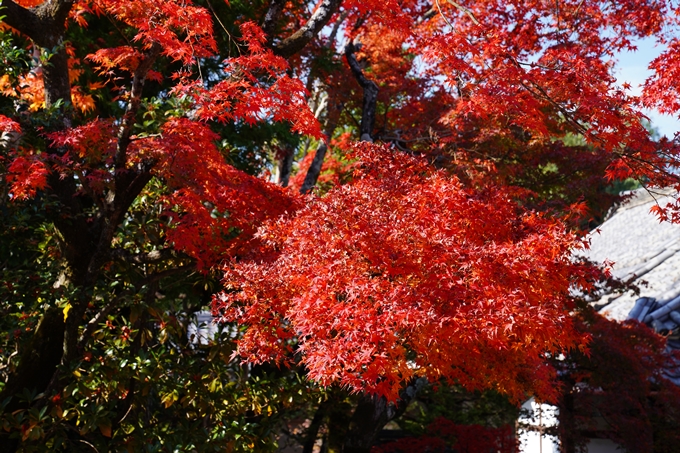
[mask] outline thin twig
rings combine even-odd
[[[481,25],[470,9],[466,7],[459,4],[453,0],[447,0],[447,2],[451,4],[458,9],[467,15],[477,26]]]
[[[96,447],[92,444],[82,439],[79,439],[79,442],[83,443],[87,445],[92,448],[95,452],[99,453],[99,452]]]
[[[239,54],[241,54],[240,45],[238,41],[234,40],[232,36],[226,28],[225,26],[220,19],[212,5],[209,0],[206,0],[206,4],[207,3],[215,18],[227,35],[230,43],[234,43],[236,46],[237,51],[238,49]]]
[[[191,39],[189,39],[189,43],[192,50],[192,54],[196,60],[196,64],[198,69],[199,77],[201,81],[201,85],[203,86],[204,85],[204,81],[201,68],[199,57],[197,56]],[[188,27],[185,27],[188,35]]]
[[[440,6],[439,0],[435,0],[435,2],[437,9],[439,12],[439,13],[444,20],[449,26],[453,31],[454,27],[453,24],[449,21],[443,13]]]

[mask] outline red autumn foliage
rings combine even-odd
[[[140,153],[147,151],[161,153],[163,159],[154,172],[166,180],[170,193],[162,200],[167,207],[170,224],[166,232],[168,238],[176,247],[197,259],[201,268],[209,267],[219,262],[222,257],[240,252],[264,220],[271,217],[276,218],[293,213],[301,204],[295,195],[281,188],[249,175],[228,165],[214,143],[218,137],[205,125],[183,119],[171,120],[164,125],[162,138],[143,139],[137,143]]]
[[[203,120],[215,120],[220,122],[241,121],[251,124],[268,119],[275,121],[289,121],[293,131],[320,138],[321,133],[317,122],[307,105],[305,97],[306,91],[300,80],[288,76],[285,72],[289,65],[284,58],[274,55],[272,50],[264,47],[265,37],[261,29],[252,22],[245,22],[240,28],[243,35],[243,41],[248,47],[250,54],[225,60],[224,72],[230,77],[219,82],[209,89],[204,88],[201,81],[182,83],[176,89],[176,94],[191,96],[195,104],[197,117]],[[276,80],[272,85],[261,83],[262,73]]]
[[[571,285],[586,285],[576,277],[584,271],[569,260],[569,254],[580,242],[559,222],[519,208],[501,187],[487,187],[484,193],[464,188],[457,179],[430,168],[425,161],[366,143],[354,148],[359,162],[352,181],[309,203],[293,217],[283,217],[264,226],[256,236],[262,244],[226,267],[225,290],[215,300],[215,308],[225,319],[248,327],[239,343],[238,354],[252,362],[292,360],[294,352],[309,371],[309,376],[324,385],[336,383],[356,391],[362,390],[395,398],[402,384],[418,374],[436,380],[443,376],[474,390],[493,386],[519,400],[529,389],[551,399],[556,391],[549,383],[553,371],[544,365],[543,354],[581,345],[582,337],[573,329],[568,291]]]
[[[141,43],[142,49],[148,49],[153,43],[160,45],[162,54],[186,64],[190,64],[198,58],[212,56],[216,50],[216,46],[213,36],[213,24],[211,16],[205,8],[191,4],[191,2],[170,0],[160,2],[145,0],[130,2],[114,0],[93,0],[81,2],[91,11],[98,15],[110,15],[137,30],[134,41]]]
[[[4,115],[0,115],[0,129],[3,133],[12,132],[20,132],[20,128],[19,124]]]
[[[67,7],[68,27],[85,27],[92,14],[108,18],[126,39],[96,41],[81,60],[67,48],[64,102],[82,100],[81,117],[51,118],[51,130],[35,129],[27,146],[3,150],[12,199],[27,198],[66,180],[56,195],[87,228],[86,250],[64,254],[68,265],[84,273],[73,281],[96,282],[111,257],[113,238],[129,207],[151,179],[159,180],[158,199],[163,208],[162,229],[167,245],[192,257],[202,271],[224,264],[226,289],[215,298],[215,311],[244,329],[237,353],[248,362],[301,362],[314,380],[397,399],[400,388],[414,377],[446,378],[470,389],[496,388],[518,401],[530,391],[545,399],[556,398],[555,371],[544,358],[584,346],[589,335],[575,325],[569,290],[575,286],[587,289],[589,270],[568,258],[581,244],[569,218],[582,209],[578,192],[590,194],[590,184],[633,177],[657,186],[680,185],[670,167],[677,162],[678,148],[671,140],[654,142],[645,128],[639,103],[678,113],[678,38],[668,34],[669,47],[655,62],[642,99],[633,97],[615,83],[611,54],[631,48],[633,39],[672,31],[678,12],[659,0],[470,1],[429,3],[412,0],[345,0],[325,22],[342,36],[310,40],[306,49],[289,55],[280,50],[306,21],[308,3],[271,2],[281,10],[268,31],[239,15],[235,55],[218,55],[212,11],[186,0],[83,0]],[[358,68],[377,85],[379,113],[369,137],[395,145],[348,144],[347,136],[335,143],[354,150],[355,173],[321,197],[304,198],[231,167],[217,144],[220,125],[288,124],[290,131],[332,141],[333,129],[324,137],[308,102],[316,86],[339,111],[331,116],[346,130],[356,130],[365,95],[349,69],[350,55],[337,50],[354,41]],[[49,73],[55,66],[33,67],[14,82],[5,74],[0,79],[2,93],[33,113],[56,106],[44,93],[56,84]],[[81,85],[87,63],[104,78],[89,86],[100,88],[120,78],[133,87],[117,99],[128,109],[120,117],[98,118]],[[159,99],[181,99],[188,106],[162,118],[155,132],[135,134],[147,77],[167,84],[153,94]],[[17,121],[30,122],[19,110],[15,119],[0,115],[0,129],[20,133]],[[573,176],[574,183],[545,184],[545,173],[554,166],[556,174]],[[568,134],[578,134],[588,146],[570,147],[554,143]],[[680,205],[658,212],[677,221]],[[81,240],[61,223],[66,242]],[[204,79],[200,67],[207,60],[215,64]],[[77,337],[79,327],[69,320],[70,338]],[[156,51],[167,63],[160,75]],[[75,197],[88,198],[87,203],[71,203]],[[24,35],[40,34],[25,26]]]
[[[42,161],[32,154],[16,157],[9,166],[7,170],[7,181],[11,184],[10,191],[10,195],[20,200],[34,197],[37,190],[44,189],[47,184],[47,178],[48,170]]]

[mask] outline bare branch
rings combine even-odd
[[[285,4],[285,0],[272,0],[262,22],[262,29],[267,36],[268,41],[271,45],[274,36],[276,27],[276,23]]]
[[[335,41],[337,34],[339,30],[340,26],[348,16],[349,12],[347,11],[343,11],[335,22],[331,31],[326,47],[330,49]]]
[[[374,127],[377,104],[377,97],[379,90],[377,84],[365,76],[354,54],[358,50],[358,46],[353,41],[345,46],[345,53],[348,63],[353,74],[364,91],[362,111],[362,117],[360,129],[360,136],[362,141],[372,141],[372,132]]]
[[[470,9],[464,6],[459,4],[453,0],[447,0],[448,2],[449,3],[468,16],[475,24],[479,26],[481,24],[480,23]]]
[[[279,184],[283,187],[287,187],[289,183],[294,157],[294,150],[289,145],[284,148],[285,153],[278,163]]]
[[[327,23],[340,6],[342,0],[322,0],[321,4],[317,8],[305,25],[292,35],[285,39],[280,43],[274,45],[274,52],[279,55],[287,58],[295,54],[304,48],[321,30]]]
[[[341,113],[345,105],[341,103],[328,102],[328,111],[326,119],[326,126],[324,132],[326,137],[324,141],[319,144],[314,158],[308,170],[302,185],[300,189],[300,193],[305,194],[309,193],[316,184],[319,176],[332,135],[337,125]]]
[[[420,24],[424,22],[428,21],[436,15],[438,11],[438,3],[437,1],[436,5],[431,8],[427,11],[418,19],[417,23]]]

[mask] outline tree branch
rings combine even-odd
[[[275,32],[276,23],[285,4],[285,0],[272,0],[262,22],[262,29],[267,36],[268,41],[271,46]]]
[[[118,182],[119,182],[118,173],[125,171],[126,163],[126,154],[130,141],[131,129],[135,122],[135,117],[141,103],[142,90],[148,73],[153,64],[160,53],[161,47],[158,43],[154,43],[148,53],[135,70],[132,83],[130,98],[124,115],[122,119],[119,131],[117,147],[114,160],[116,175],[116,191],[119,191]]]
[[[121,223],[129,207],[137,196],[152,178],[151,170],[156,162],[150,161],[140,165],[135,171],[122,171],[116,174],[117,183],[113,201],[113,209],[102,220],[103,224],[99,236],[97,243],[96,250],[91,256],[87,269],[87,280],[85,284],[91,283],[105,262],[109,259],[111,251],[110,249],[111,241],[119,224]]]
[[[317,8],[305,25],[292,35],[285,39],[280,43],[274,45],[274,52],[278,55],[288,58],[303,49],[313,38],[317,36],[321,29],[328,23],[330,19],[340,6],[342,0],[322,0],[321,4]],[[276,2],[278,0],[273,0],[272,4]]]
[[[73,0],[55,0],[47,1],[34,8],[25,8],[10,0],[2,0],[0,3],[0,14],[6,17],[2,20],[7,24],[33,40],[39,46],[45,48],[52,48],[60,44],[63,37],[63,32],[65,29],[65,22],[73,4]]]
[[[326,120],[325,135],[325,141],[322,141],[317,148],[315,156],[308,170],[302,185],[300,189],[300,193],[305,194],[309,193],[313,188],[318,180],[326,153],[333,133],[337,125],[338,120],[344,106],[342,103],[333,103],[329,101],[328,112]]]
[[[474,24],[479,26],[481,25],[480,23],[477,19],[474,14],[470,9],[466,7],[461,5],[453,0],[447,0],[447,2],[454,6],[456,8],[460,11],[467,15],[473,22]]]
[[[0,15],[4,17],[3,22],[27,36],[29,36],[39,30],[41,25],[41,18],[32,10],[23,7],[11,0],[3,0],[0,3]]]
[[[362,117],[360,129],[360,137],[362,141],[372,141],[372,133],[375,121],[377,102],[377,97],[379,90],[377,84],[365,76],[355,56],[358,46],[353,42],[349,42],[345,48],[345,53],[348,63],[353,74],[364,91],[362,111]]]
[[[406,409],[408,405],[417,395],[427,382],[425,378],[415,378],[400,393],[400,397],[396,404],[387,402],[387,398],[374,395],[363,394],[360,398],[357,406],[351,419],[343,450],[347,452],[368,452],[373,444],[378,432],[390,421],[402,414]]]
[[[313,453],[319,431],[322,425],[324,419],[326,415],[327,407],[330,403],[327,401],[323,401],[318,407],[307,431],[306,435],[306,439],[303,448],[303,453]]]
[[[285,153],[283,157],[279,160],[278,164],[279,184],[283,187],[287,187],[289,183],[294,157],[294,149],[288,145],[285,149]]]

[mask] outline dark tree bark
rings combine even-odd
[[[285,150],[285,155],[279,160],[278,164],[279,184],[283,187],[287,187],[290,179],[294,157],[294,149],[288,145]]]
[[[323,424],[324,418],[325,418],[329,403],[328,401],[324,401],[318,407],[307,431],[306,439],[303,448],[303,453],[313,453],[314,448],[318,435],[320,429]]]
[[[299,193],[305,194],[309,193],[315,186],[319,176],[327,150],[327,145],[330,141],[337,125],[341,113],[344,105],[340,103],[334,103],[329,101],[325,131],[324,129],[325,140],[320,143],[316,151],[315,156],[308,170]]]
[[[290,36],[284,39],[279,43],[273,45],[274,52],[278,55],[288,58],[294,55],[303,49],[312,39],[316,37],[321,30],[330,20],[333,15],[340,7],[342,0],[323,0],[311,17],[300,29]],[[263,23],[263,28],[273,31],[275,27],[275,22],[283,6],[279,4],[279,0],[273,0],[265,17]]]
[[[559,415],[559,427],[561,451],[565,453],[576,453],[577,450],[574,436],[576,428],[575,421],[575,413],[574,394],[567,391],[563,397],[563,403]]]
[[[269,45],[272,45],[276,30],[276,25],[282,10],[285,5],[285,0],[271,0],[269,7],[265,15],[261,25],[262,29],[267,36]]]
[[[349,423],[342,449],[342,453],[369,453],[379,433],[388,422],[403,414],[409,404],[416,396],[419,390],[424,386],[426,381],[422,378],[415,380],[401,391],[399,400],[396,404],[388,403],[385,398],[372,395],[362,395]]]
[[[353,42],[345,46],[345,54],[351,70],[363,90],[363,96],[362,117],[360,127],[360,139],[363,141],[373,141],[373,130],[375,122],[377,103],[377,98],[379,91],[377,84],[365,76],[356,58],[355,54],[359,46]]]

